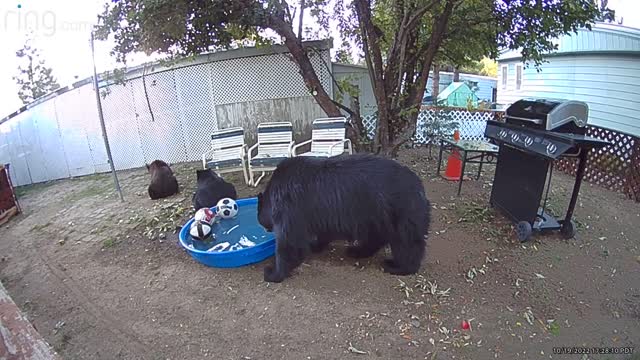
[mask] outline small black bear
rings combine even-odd
[[[351,155],[342,155],[328,158],[296,157],[283,160],[275,170],[263,193],[258,194],[258,221],[266,230],[274,232],[276,239],[275,265],[265,267],[264,280],[270,282],[281,282],[302,262],[308,253],[320,251],[332,240],[343,239],[352,243],[346,254],[355,258],[370,257],[387,244],[391,246],[392,258],[385,260],[383,265],[386,272],[398,275],[414,274],[419,270],[425,251],[425,239],[430,225],[430,204],[426,197],[422,181],[413,171],[393,160],[366,154]]]
[[[226,198],[237,199],[237,195],[235,187],[221,178],[220,176],[210,169],[200,169],[196,171],[197,177],[197,188],[192,198],[192,203],[196,211],[197,210],[206,207],[208,208],[216,206],[219,200]]]
[[[148,188],[148,193],[151,199],[154,200],[164,198],[175,194],[179,192],[178,182],[169,165],[161,160],[154,160],[150,165],[146,165],[147,170],[151,175],[151,182]]]

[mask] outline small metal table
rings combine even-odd
[[[458,150],[458,156],[462,163],[461,175],[459,181],[457,195],[459,196],[461,191],[462,183],[464,179],[464,174],[466,163],[473,163],[480,164],[476,178],[478,180],[481,173],[483,164],[488,164],[495,163],[499,147],[484,140],[457,140],[446,138],[441,138],[439,141],[440,145],[437,173],[439,176],[440,174],[442,155],[444,151],[454,154],[453,149]]]

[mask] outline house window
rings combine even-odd
[[[520,90],[522,86],[522,82],[523,68],[522,64],[517,64],[516,67],[516,90]]]
[[[507,65],[503,65],[501,68],[502,79],[502,89],[506,89],[507,87],[507,81],[508,69]]]

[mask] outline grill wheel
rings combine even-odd
[[[532,234],[532,227],[530,223],[526,221],[521,221],[517,223],[516,228],[516,232],[517,236],[520,241],[521,242],[525,242],[529,240]]]

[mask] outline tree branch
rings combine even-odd
[[[305,0],[300,0],[300,11],[298,27],[298,36],[300,44],[302,45],[302,33],[303,21],[305,5]]]
[[[421,60],[422,66],[418,79],[413,88],[412,95],[408,99],[405,109],[415,109],[419,112],[422,97],[428,78],[429,71],[434,58],[437,53],[448,25],[454,7],[459,0],[447,0],[442,14],[436,18],[432,33],[430,39],[429,44],[421,55],[425,57]],[[415,133],[417,116],[418,114],[410,117],[408,125],[404,130],[401,135],[397,137],[393,145],[392,154],[403,144],[411,139]]]
[[[454,6],[459,0],[447,0],[443,13],[436,19],[430,39],[429,44],[421,55],[424,57],[422,64],[422,68],[418,79],[417,88],[412,99],[410,99],[410,105],[417,105],[421,102],[422,98],[420,94],[420,89],[424,90],[428,79],[428,76],[432,62],[436,55],[444,37],[451,14]]]
[[[480,20],[472,21],[462,24],[451,31],[445,33],[445,37],[449,38],[454,36],[465,30],[467,30],[475,26],[483,24],[490,24],[496,22],[495,18],[491,17],[487,18],[485,18]]]
[[[353,110],[346,106],[332,99],[332,102],[339,108],[343,110],[348,113],[352,117],[356,115],[356,114]]]
[[[277,33],[284,38],[285,44],[298,67],[309,92],[312,93],[318,104],[325,112],[329,116],[340,116],[341,114],[337,106],[332,102],[332,98],[325,90],[304,48],[297,38],[291,25],[287,23],[284,19],[274,15],[268,18],[268,25]]]
[[[413,16],[409,17],[409,11],[406,11],[403,18],[401,23],[399,25],[399,29],[396,34],[392,47],[389,52],[389,59],[394,59],[396,54],[394,53],[397,51],[395,45],[397,43],[403,43],[407,34],[410,34],[418,24],[418,22],[422,16],[423,16],[437,4],[442,0],[433,0],[428,4],[414,12]]]
[[[437,4],[442,0],[435,0],[433,1],[422,8],[418,9],[414,14],[408,21],[406,25],[408,29],[412,28],[419,19],[430,10]]]
[[[392,107],[397,108],[401,98],[400,94],[403,94],[403,81],[405,91],[414,81],[413,77],[414,75],[417,56],[406,56],[407,47],[408,47],[415,42],[416,37],[415,30],[406,37],[406,44],[404,44],[400,55],[397,84],[393,91],[395,95],[392,102]]]
[[[405,25],[408,20],[409,12],[403,9],[403,16],[401,20],[398,24],[398,28],[395,33],[393,41],[387,55],[388,62],[386,71],[385,78],[387,78],[395,71],[397,60],[397,50],[399,46],[401,53],[404,49],[403,46],[407,29]]]
[[[361,20],[360,22],[363,27],[363,38],[366,37],[371,41],[368,41],[368,49],[371,53],[372,57],[372,61],[375,66],[375,78],[382,86],[382,77],[383,63],[380,49],[379,38],[371,18],[371,13],[370,4],[368,4],[366,0],[356,0],[355,2],[358,15]]]
[[[384,70],[380,45],[380,39],[376,31],[376,29],[371,17],[371,8],[368,0],[354,0],[355,8],[361,28],[362,35],[365,53],[365,57],[369,57],[368,61],[370,77],[372,78],[372,86],[378,107],[379,119],[376,134],[376,144],[386,148],[390,141],[388,128],[389,124],[388,117],[389,112],[387,95],[383,75]]]
[[[338,82],[329,66],[326,61],[322,58],[321,54],[317,49],[312,47],[313,48],[309,48],[316,53],[320,58],[322,62],[327,70],[331,78],[333,83],[338,89],[339,93],[344,93],[344,91]]]

